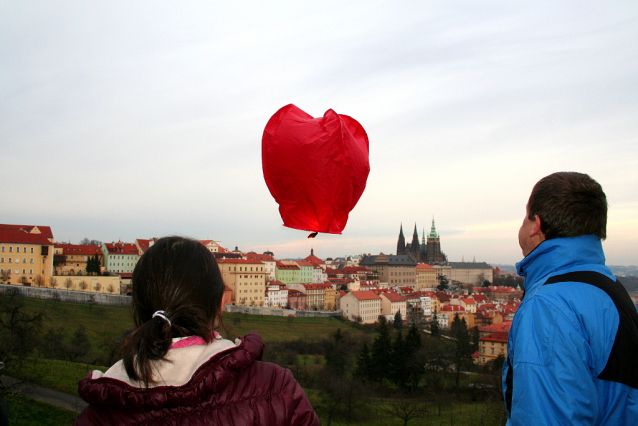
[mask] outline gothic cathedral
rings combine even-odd
[[[440,237],[436,231],[434,218],[432,224],[431,231],[426,240],[425,232],[423,230],[422,241],[420,244],[419,241],[416,224],[415,224],[412,242],[406,244],[401,223],[400,233],[397,244],[397,255],[409,255],[416,263],[426,263],[432,265],[443,265],[447,264],[447,256],[441,251],[440,242]]]

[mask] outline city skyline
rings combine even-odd
[[[307,4],[292,2],[221,4],[198,2],[159,5],[145,2],[89,4],[73,0],[65,3],[23,2],[6,4],[1,19],[0,65],[0,218],[2,223],[51,226],[57,241],[77,243],[85,237],[106,242],[173,235],[220,241],[225,248],[259,252],[271,250],[280,258],[306,257],[312,249],[321,258],[370,253],[395,253],[400,224],[410,241],[415,221],[419,233],[428,232],[433,216],[448,261],[472,260],[511,265],[523,258],[516,238],[534,182],[555,171],[572,170],[587,173],[602,184],[609,201],[608,239],[603,242],[609,265],[638,265],[638,84],[638,5],[618,0],[597,4],[558,4],[547,0],[522,5],[501,1],[488,3],[338,2]],[[363,194],[341,235],[320,234],[310,241],[307,232],[285,228],[264,181],[261,166],[261,136],[267,121],[280,108],[290,102],[317,118],[329,108],[358,120],[369,135],[371,171]]]

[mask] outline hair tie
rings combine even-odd
[[[172,326],[172,324],[168,317],[165,315],[165,311],[161,310],[157,310],[152,316],[152,318],[159,317],[160,317],[169,323],[169,326]]]

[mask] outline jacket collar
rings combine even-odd
[[[578,237],[558,238],[543,241],[520,262],[516,264],[518,274],[525,277],[525,291],[528,296],[538,290],[549,276],[557,274],[578,266],[595,264],[604,265],[605,259],[600,239],[594,235],[586,235]]]
[[[186,405],[194,405],[206,399],[208,395],[218,392],[238,376],[240,372],[261,358],[264,346],[260,337],[257,333],[248,333],[238,346],[232,348],[217,354],[197,369],[190,380],[182,386],[160,386],[152,388],[140,388],[110,377],[101,377],[93,380],[90,375],[79,382],[79,394],[83,399],[91,404],[108,406],[114,408],[128,410],[142,410],[168,408]]]

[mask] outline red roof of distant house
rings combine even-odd
[[[34,234],[22,232],[0,231],[0,242],[5,243],[29,244],[46,245],[52,245],[53,243],[49,241],[46,237],[41,234]]]
[[[53,246],[56,248],[61,248],[64,255],[65,254],[72,254],[89,255],[102,254],[101,248],[97,246],[91,245],[83,245],[63,244],[57,243]]]
[[[120,242],[116,243],[105,243],[106,248],[109,254],[116,254],[120,253],[131,254],[138,254],[137,248],[134,244],[130,243],[123,243]]]
[[[478,340],[485,341],[490,341],[494,342],[507,343],[508,339],[508,332],[500,331],[498,331],[481,338]]]
[[[509,332],[509,331],[511,327],[511,322],[501,322],[503,323],[494,324],[478,327],[479,332],[488,332],[492,333],[499,332]]]
[[[466,304],[476,304],[475,300],[473,298],[461,297],[460,300],[464,302]]]
[[[266,282],[266,286],[271,286],[275,285],[280,286],[285,286],[285,284],[278,280],[267,280]]]
[[[405,302],[406,300],[404,297],[397,293],[391,292],[385,292],[387,293],[382,293],[381,296],[384,297],[393,303],[396,302]]]
[[[290,264],[285,264],[279,261],[277,261],[276,264],[276,268],[281,270],[285,269],[290,270],[296,270],[300,269],[299,266]]]
[[[474,291],[483,293],[486,292],[516,292],[517,290],[512,287],[504,286],[492,286],[488,287],[478,287],[474,288]]]
[[[314,267],[314,266],[311,262],[305,261],[296,261],[297,265],[301,267],[301,266],[306,267]]]
[[[326,286],[325,288],[324,284],[316,284],[302,283],[303,287],[307,290],[325,290]],[[332,286],[328,284],[329,287],[333,287]]]
[[[306,297],[306,294],[298,290],[290,289],[288,291],[288,296],[291,297]]]
[[[436,294],[435,292],[435,297],[442,303],[449,302],[450,300],[450,299],[449,295],[448,295],[443,292],[437,292]]]
[[[237,264],[255,264],[262,265],[264,264],[260,261],[256,260],[249,260],[238,258],[224,258],[219,260],[220,263]]]
[[[443,305],[445,306],[441,306],[440,310],[442,311],[459,312],[465,312],[465,308],[463,306],[457,305]]]
[[[419,263],[421,264],[417,264],[416,269],[419,270],[434,270],[436,269],[428,264],[424,263]]]
[[[48,226],[19,225],[0,224],[0,232],[4,231],[9,232],[15,232],[28,233],[36,235],[40,235],[50,240],[54,238],[50,227]]]
[[[142,250],[142,254],[146,253],[146,251],[151,245],[151,241],[154,243],[157,241],[157,238],[146,240],[138,238],[136,241],[138,246],[140,247],[140,250]]]
[[[367,290],[363,290],[365,291],[354,291],[350,293],[354,296],[359,300],[371,300],[380,299],[380,295],[379,297],[374,291]]]
[[[325,263],[324,262],[319,258],[313,254],[312,254],[308,256],[303,260],[311,263],[315,266],[317,266]]]
[[[264,262],[268,261],[271,262],[276,260],[271,256],[266,254],[249,253],[246,253],[245,256],[247,260],[258,260]]]
[[[472,298],[474,299],[477,304],[484,303],[489,303],[490,301],[488,297],[486,295],[482,294],[473,294]]]

